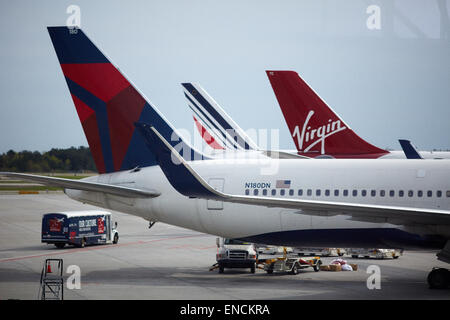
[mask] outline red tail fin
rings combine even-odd
[[[376,158],[389,152],[372,145],[361,138],[340,118],[331,109],[299,76],[296,72],[290,71],[266,71],[290,131],[299,154],[311,156],[328,155],[338,158]]]

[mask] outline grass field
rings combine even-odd
[[[50,191],[54,191],[63,190],[63,189],[58,187],[44,186],[39,186],[33,185],[27,186],[26,184],[19,186],[10,186],[0,185],[0,191],[46,191],[46,190]]]
[[[27,181],[23,180],[17,180],[13,178],[3,177],[0,180],[0,191],[55,191],[64,190],[61,188],[42,185],[38,185],[34,182]],[[78,180],[90,176],[94,175],[96,173],[88,174],[84,174],[62,173],[35,173],[38,175],[48,176],[60,178]]]

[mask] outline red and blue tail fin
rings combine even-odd
[[[202,156],[184,143],[158,111],[121,73],[92,42],[81,29],[73,29],[63,26],[58,27],[48,27],[49,33],[87,139],[99,173],[106,173],[148,166],[157,164],[154,154],[148,149],[142,136],[135,128],[134,122],[143,122],[152,124],[166,139],[175,145],[182,144],[183,156],[187,159],[202,159]]]
[[[379,148],[362,139],[302,80],[296,72],[292,71],[271,71],[266,72],[274,91],[290,131],[299,154],[305,155],[313,157],[326,155],[338,158],[376,158],[389,152]]]

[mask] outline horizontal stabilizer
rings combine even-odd
[[[160,193],[153,191],[139,189],[126,187],[115,185],[92,182],[80,180],[76,180],[53,177],[19,173],[5,172],[0,172],[1,175],[18,178],[50,186],[59,187],[66,189],[82,190],[85,191],[106,193],[118,196],[133,198],[149,198],[158,197]]]

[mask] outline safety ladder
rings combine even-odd
[[[63,300],[64,296],[63,293],[64,289],[63,270],[63,259],[46,259],[41,273],[40,286],[38,297],[41,300]]]

